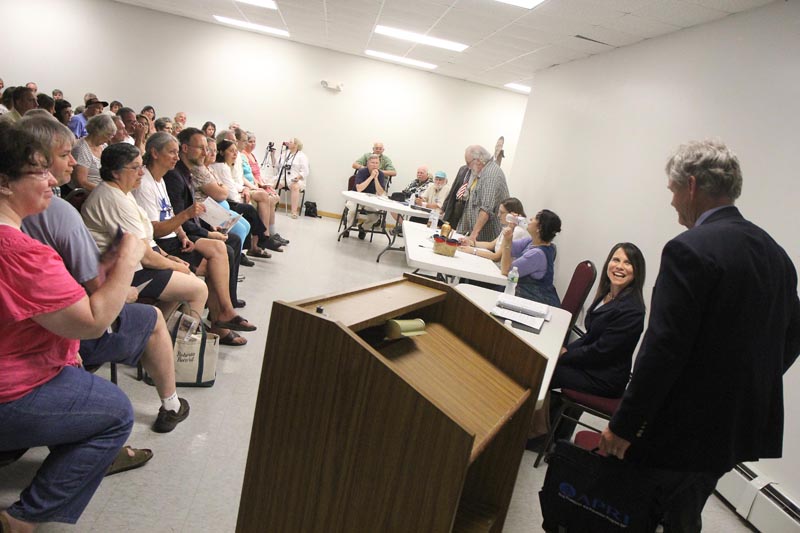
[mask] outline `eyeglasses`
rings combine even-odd
[[[191,148],[194,148],[206,152],[204,151],[208,151],[208,147],[206,146],[201,146],[187,145]]]
[[[39,169],[26,172],[22,175],[32,177],[40,181],[45,181],[49,180],[52,176],[49,169]]]
[[[142,171],[145,167],[145,165],[139,165],[137,166],[131,166],[133,167],[128,166],[122,167],[125,169],[132,170],[138,172]]]

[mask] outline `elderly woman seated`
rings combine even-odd
[[[131,235],[123,235],[119,241],[102,284],[90,297],[69,274],[55,251],[20,232],[22,218],[45,210],[52,198],[56,182],[49,170],[49,152],[31,134],[2,125],[0,129],[0,240],[4,244],[0,258],[0,451],[48,445],[50,453],[17,501],[0,513],[0,531],[33,531],[38,523],[54,521],[73,524],[77,522],[132,429],[133,415],[130,402],[118,387],[79,368],[78,339],[98,337],[107,329],[118,315],[126,299],[133,275],[144,249],[140,240]]]
[[[81,188],[92,191],[101,181],[100,174],[100,159],[103,151],[111,139],[116,134],[117,129],[111,116],[102,113],[89,118],[86,128],[89,135],[78,140],[73,148],[72,154],[76,161],[70,185],[71,188]]]

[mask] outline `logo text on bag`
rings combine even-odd
[[[609,504],[600,498],[591,496],[584,493],[579,493],[574,486],[566,482],[559,483],[559,496],[596,514],[619,526],[624,528],[630,526],[630,516]]]

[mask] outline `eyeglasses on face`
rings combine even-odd
[[[128,170],[132,170],[136,172],[139,172],[145,169],[145,165],[141,164],[143,165],[129,166],[124,166],[123,168]]]

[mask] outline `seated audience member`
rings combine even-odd
[[[116,132],[110,139],[108,144],[116,144],[121,142],[125,142],[129,137],[125,128],[125,126],[121,118],[117,115],[110,115],[114,124],[116,128]]]
[[[163,317],[159,309],[150,305],[126,303],[111,328],[98,338],[81,340],[80,353],[84,366],[91,367],[111,362],[135,366],[140,362],[153,378],[162,405],[152,429],[158,432],[168,432],[188,416],[189,408],[187,401],[178,398],[175,386],[174,359],[172,342]],[[22,231],[33,238],[53,248],[62,259],[68,272],[91,295],[101,287],[99,251],[75,207],[55,196],[43,212],[25,217],[22,222]],[[51,117],[25,117],[19,124],[19,128],[31,134],[48,150],[51,163],[49,170],[59,186],[65,183],[75,162],[70,153],[74,136],[68,128]],[[127,302],[133,302],[138,296],[137,290],[131,286]],[[141,459],[135,455],[132,459],[146,462],[152,455],[140,450]]]
[[[633,243],[617,243],[611,250],[603,267],[595,298],[587,313],[585,320],[586,334],[562,349],[550,385],[551,389],[567,388],[594,395],[609,398],[618,398],[623,395],[630,376],[634,351],[644,327],[645,305],[642,291],[645,279],[645,260],[641,251]],[[561,422],[556,438],[569,438],[575,427],[575,423],[565,419]],[[553,395],[550,407],[551,418],[557,413],[561,403]],[[566,413],[574,418],[580,417],[580,410]]]
[[[41,523],[54,521],[73,524],[77,522],[130,433],[134,420],[130,401],[116,385],[79,368],[78,339],[98,337],[113,323],[125,302],[135,267],[142,255],[143,245],[133,236],[124,234],[103,284],[91,296],[70,276],[57,252],[20,232],[22,218],[45,210],[52,199],[55,180],[48,170],[50,163],[47,150],[28,133],[0,124],[0,240],[4,244],[0,262],[0,450],[7,451],[42,446],[49,446],[50,453],[17,501],[0,512],[0,530],[31,532]]]
[[[78,140],[73,149],[73,156],[77,163],[73,171],[70,185],[70,189],[81,188],[91,191],[102,181],[100,177],[100,166],[101,156],[109,141],[116,133],[116,127],[112,118],[106,114],[99,114],[90,118],[86,128],[87,136]]]
[[[461,238],[461,245],[459,248],[461,251],[489,259],[496,262],[500,261],[502,253],[502,246],[505,237],[503,231],[495,240],[486,242],[482,241],[476,241],[469,237],[465,237]],[[498,209],[498,216],[504,228],[510,223],[506,220],[507,214],[514,213],[518,216],[526,216],[521,201],[516,198],[512,197],[502,201]],[[530,236],[525,228],[518,225],[514,227],[512,239],[517,240],[523,239]]]
[[[448,195],[450,190],[447,180],[447,176],[445,172],[441,171],[437,171],[434,176],[433,183],[425,189],[421,196],[416,199],[415,203],[426,208],[439,210],[441,213],[444,202]]]
[[[181,212],[192,207],[195,203],[195,195],[192,172],[191,168],[204,164],[207,147],[205,137],[198,128],[187,128],[178,136],[179,148],[179,160],[173,169],[167,171],[163,178],[170,201],[174,210]],[[190,216],[181,226],[188,237],[202,253],[204,247],[213,244],[218,248],[218,243],[208,243],[209,239],[222,242],[228,257],[229,279],[229,290],[230,298],[235,308],[245,307],[245,302],[238,299],[237,293],[239,265],[243,242],[235,233],[224,233],[215,228],[210,228],[199,219]]]
[[[32,90],[34,94],[37,94],[38,92],[38,84],[35,82],[28,82],[27,84],[26,82],[26,87]]]
[[[271,181],[262,175],[260,166],[253,152],[256,146],[256,136],[251,132],[246,132],[247,137],[247,141],[242,152],[246,157],[252,172],[255,186],[262,189],[269,195],[271,205],[277,206],[279,199],[279,194],[275,189]],[[275,240],[282,245],[288,245],[290,241],[282,237],[277,231],[275,225],[275,209],[273,207],[268,225],[268,233]],[[273,169],[275,166],[275,156],[274,150],[269,153]]]
[[[119,101],[115,100],[111,102],[109,106],[108,113],[112,115],[116,115],[121,108],[125,106]]]
[[[394,177],[397,173],[390,158],[384,154],[384,146],[382,142],[374,142],[372,152],[368,152],[364,154],[352,164],[352,169],[359,170],[367,167],[367,162],[371,155],[375,154],[379,156],[379,164],[378,168],[382,171],[385,177],[389,178]]]
[[[152,225],[157,244],[168,254],[180,257],[194,268],[204,266],[208,294],[209,320],[212,325],[211,330],[223,339],[229,336],[229,330],[244,331],[253,331],[257,328],[235,312],[229,289],[231,278],[228,253],[224,242],[206,238],[200,238],[193,242],[186,234],[182,226],[184,222],[201,214],[206,209],[200,204],[193,204],[179,213],[174,213],[163,176],[175,166],[179,159],[179,149],[177,139],[165,132],[158,132],[148,139],[144,161],[146,166],[140,187],[132,192],[139,205],[147,214]]]
[[[13,107],[13,97],[14,87],[9,87],[2,91],[2,96],[0,96],[0,115],[8,113]]]
[[[36,96],[38,108],[45,110],[52,115],[55,113],[55,100],[51,97],[43,93],[41,93]]]
[[[11,100],[13,108],[6,113],[4,113],[0,119],[1,122],[7,122],[13,124],[18,122],[27,111],[38,108],[38,103],[34,92],[28,87],[7,88],[6,92],[11,91]]]
[[[73,115],[73,111],[71,103],[69,101],[62,99],[58,99],[55,104],[55,111],[54,115],[58,121],[68,127]]]
[[[283,169],[284,175],[283,185],[289,188],[290,193],[291,217],[296,219],[299,213],[300,192],[306,190],[306,181],[310,172],[309,162],[306,154],[302,152],[303,144],[299,139],[292,137],[286,144],[288,151],[283,153],[282,157],[278,163],[278,168]],[[282,186],[279,182],[278,186]]]
[[[77,138],[82,138],[88,135],[87,126],[88,121],[93,117],[102,113],[103,109],[108,106],[108,102],[101,101],[92,95],[88,94],[89,98],[85,100],[85,106],[83,110],[74,115],[70,121],[69,126]]]
[[[134,145],[143,153],[149,128],[147,124],[138,120],[136,115],[133,109],[128,107],[122,107],[117,111],[117,115],[122,121],[125,127],[126,139],[123,141]]]
[[[210,137],[206,137],[204,141],[207,147],[202,164],[192,166],[190,170],[194,189],[195,201],[201,203],[205,202],[207,198],[211,198],[224,208],[233,216],[240,215],[231,209],[227,199],[228,192],[226,187],[211,171],[209,166],[215,162],[217,152],[216,141]],[[231,228],[229,232],[237,235],[242,243],[247,243],[251,247],[256,241],[250,238],[251,225],[243,215]],[[254,263],[245,256],[240,256],[240,263],[244,266],[254,266]],[[252,217],[258,217],[254,207],[249,206],[252,211]]]
[[[501,249],[501,273],[506,276],[513,267],[517,267],[520,276],[515,295],[549,305],[560,306],[560,301],[553,283],[555,254],[555,247],[551,245],[553,239],[561,230],[561,220],[554,212],[544,209],[531,218],[527,227],[528,236],[518,240],[513,240],[513,233],[517,223],[511,222],[503,231],[504,238]]]
[[[422,195],[432,183],[432,176],[425,164],[417,168],[415,179],[402,191],[406,198],[410,198],[413,194],[416,198]]]
[[[163,132],[171,134],[173,133],[173,125],[172,120],[168,117],[163,117],[156,119],[154,124],[156,132]]]
[[[386,177],[383,172],[379,170],[380,158],[379,154],[373,154],[367,158],[367,165],[359,169],[356,173],[356,177],[355,181],[356,191],[381,196],[386,196]],[[366,235],[364,224],[369,228],[374,226],[379,220],[379,215],[376,213],[370,213],[362,223],[358,225],[359,232],[358,236],[362,241]],[[348,211],[347,216],[347,227],[348,229],[354,224],[356,215],[356,204],[352,201],[348,200],[345,205]],[[345,230],[343,237],[349,237],[349,230]]]
[[[256,241],[257,247],[282,252],[283,241],[279,241],[271,236],[268,229],[271,220],[273,220],[276,201],[264,189],[247,187],[241,178],[237,179],[233,176],[236,164],[241,162],[235,141],[223,138],[217,141],[217,156],[216,161],[210,168],[227,189],[230,208],[246,217],[251,226],[251,235]],[[252,200],[255,204],[258,217],[253,218],[250,209],[246,207]],[[253,251],[252,245],[248,255],[265,257],[269,257],[268,253],[262,254]],[[221,134],[230,137],[232,132],[226,131]]]
[[[187,120],[187,116],[185,112],[181,111],[178,111],[175,116],[173,123],[176,124],[180,124],[182,128],[186,127]]]
[[[137,122],[141,123],[145,129],[144,138],[144,142],[154,133],[154,129],[153,122],[149,119],[147,115],[141,113],[136,115]],[[141,152],[144,153],[144,149],[141,149]]]
[[[118,230],[133,234],[144,241],[146,248],[138,270],[134,273],[132,285],[137,288],[146,283],[139,291],[139,296],[158,300],[160,309],[166,313],[174,309],[174,303],[184,301],[188,303],[192,310],[202,315],[208,295],[206,285],[191,272],[186,262],[177,257],[171,256],[159,248],[153,239],[153,228],[146,214],[137,204],[131,192],[140,185],[144,170],[140,153],[135,147],[123,142],[109,147],[103,152],[101,172],[102,183],[96,187],[82,205],[81,212],[84,223],[95,241],[101,253],[106,251],[116,237]]]
[[[64,98],[63,93],[60,89],[53,89],[51,93],[53,99],[56,101],[62,100]]]
[[[148,120],[148,125],[150,129],[148,133],[148,136],[156,133],[155,126],[156,114],[154,108],[150,105],[145,105],[140,112],[140,114],[145,116]]]
[[[201,128],[205,135],[208,137],[214,138],[216,134],[216,124],[210,121],[206,121]]]

